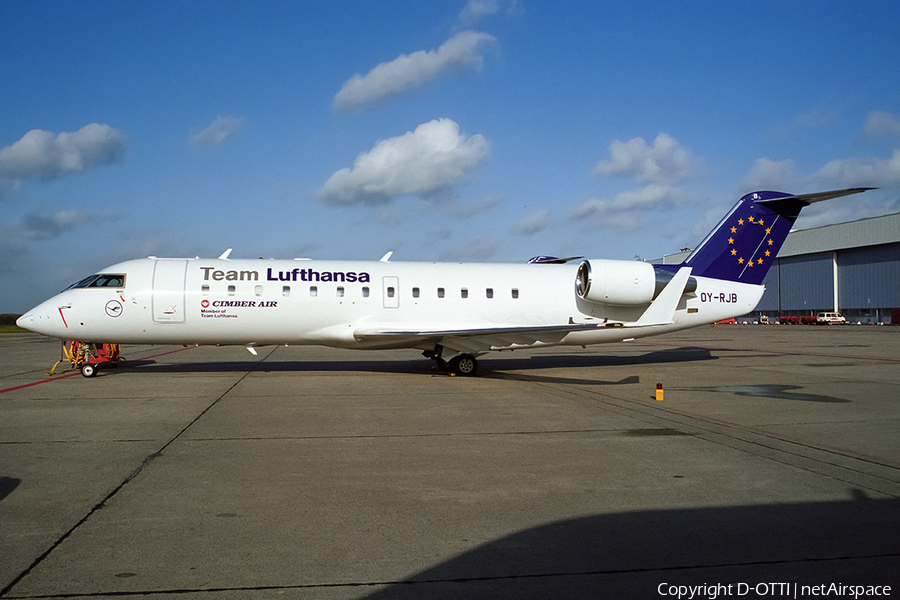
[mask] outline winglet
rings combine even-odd
[[[221,259],[219,260],[227,260],[229,255],[232,251],[232,248],[229,248],[217,258]]]
[[[692,270],[690,267],[681,267],[665,287],[633,326],[641,327],[670,324],[674,322],[674,315],[687,283]]]

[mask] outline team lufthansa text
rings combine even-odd
[[[317,271],[311,268],[296,268],[286,271],[274,271],[268,267],[265,280],[270,281],[339,282],[351,282],[366,283],[370,282],[370,274],[366,272],[340,271]],[[233,270],[224,271],[209,267],[201,266],[204,281],[214,280],[219,281],[259,281],[259,272],[254,270],[245,270],[241,271]]]

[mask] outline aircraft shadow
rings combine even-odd
[[[21,479],[4,476],[0,476],[0,501],[1,501],[13,492],[21,482]]]
[[[660,597],[659,586],[666,583],[665,595],[677,597],[668,585],[711,585],[744,582],[750,589],[733,587],[730,594],[697,593],[694,598],[788,596],[785,589],[754,589],[754,585],[775,582],[795,582],[799,585],[841,584],[897,586],[900,578],[900,499],[872,500],[857,491],[855,500],[633,512],[600,515],[561,521],[522,531],[488,543],[364,596],[369,600],[516,598],[558,598],[575,599]]]
[[[479,362],[479,376],[500,378],[509,377],[546,382],[590,384],[599,385],[639,383],[638,376],[631,376],[614,382],[583,379],[538,376],[532,373],[545,369],[634,366],[715,360],[709,349],[693,347],[655,351],[635,356],[568,354],[499,357],[495,354],[484,355]],[[183,373],[262,372],[284,373],[307,372],[359,372],[411,374],[434,376],[438,375],[447,376],[447,372],[437,368],[432,361],[423,358],[412,360],[343,360],[321,361],[285,361],[271,360],[257,361],[197,362],[164,364],[152,359],[139,359],[126,361],[118,368],[148,373],[174,374]],[[98,375],[113,374],[114,370],[101,368]],[[517,371],[513,376],[508,371]]]
[[[716,360],[709,349],[696,347],[686,347],[648,352],[644,354],[626,356],[604,355],[566,354],[540,355],[524,358],[506,357],[480,361],[480,371],[483,376],[504,378],[511,371],[515,371],[514,378],[521,380],[549,383],[565,383],[601,385],[639,383],[639,377],[635,375],[616,381],[604,381],[558,377],[551,377],[535,374],[542,369],[562,369],[573,368],[649,366],[670,363],[679,363]]]
[[[582,354],[564,354],[540,355],[523,359],[514,357],[493,359],[489,362],[493,368],[513,369],[517,367],[548,369],[553,368],[602,366],[630,366],[717,360],[708,348],[698,347],[683,347],[671,349],[658,350],[636,355],[628,355],[624,356],[601,354],[592,355]]]

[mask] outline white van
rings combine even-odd
[[[816,322],[818,325],[839,324],[844,324],[846,321],[845,317],[839,313],[835,312],[822,312],[817,314]]]

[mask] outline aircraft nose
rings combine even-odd
[[[48,301],[32,309],[17,319],[16,325],[25,329],[48,336],[64,338],[65,334],[66,325],[59,309],[59,303],[54,303]]]

